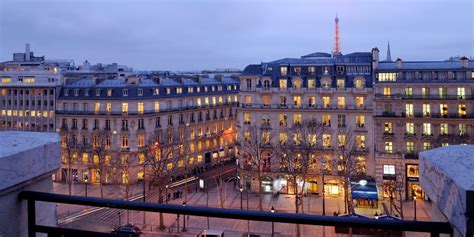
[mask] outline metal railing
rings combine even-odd
[[[142,202],[136,202],[121,200],[91,197],[73,196],[49,193],[29,191],[22,191],[19,195],[20,199],[27,200],[28,218],[28,237],[34,237],[38,233],[46,233],[51,236],[113,236],[109,233],[100,233],[96,232],[45,226],[36,224],[36,213],[35,206],[37,201],[101,207],[150,212],[161,213],[183,214],[187,215],[240,220],[247,220],[280,223],[301,224],[309,225],[330,226],[348,228],[361,228],[368,229],[404,231],[422,232],[429,233],[433,236],[437,236],[444,233],[452,235],[453,230],[450,224],[446,222],[435,222],[396,220],[364,219],[348,217],[326,216],[306,214],[280,213],[276,213],[248,210],[231,209],[176,205]]]

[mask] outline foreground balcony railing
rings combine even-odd
[[[49,236],[114,236],[109,233],[103,233],[56,227],[45,226],[36,224],[36,213],[35,206],[37,201],[46,202],[71,204],[88,206],[112,208],[130,210],[160,213],[169,213],[186,215],[227,219],[269,222],[273,223],[283,223],[337,227],[342,228],[351,228],[370,229],[382,231],[408,231],[429,233],[433,236],[438,236],[444,233],[452,235],[452,228],[449,223],[399,220],[364,219],[348,217],[326,216],[304,214],[282,213],[276,213],[259,211],[215,208],[192,206],[171,205],[165,204],[142,202],[138,202],[90,197],[74,196],[28,191],[24,191],[20,193],[20,199],[27,200],[28,216],[28,237],[34,237],[38,233],[45,233]]]

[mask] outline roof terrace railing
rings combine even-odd
[[[326,216],[306,214],[282,213],[275,213],[259,211],[189,206],[162,204],[157,203],[137,202],[102,198],[75,196],[29,191],[22,191],[19,195],[20,199],[27,200],[28,216],[28,237],[34,237],[38,233],[46,233],[51,236],[113,236],[109,233],[103,233],[39,225],[36,224],[36,218],[35,205],[36,201],[82,205],[141,211],[162,213],[183,214],[187,215],[230,219],[282,223],[329,226],[348,228],[356,228],[373,229],[389,231],[408,231],[429,233],[433,236],[438,236],[441,234],[448,234],[452,235],[453,230],[450,224],[446,222],[436,222],[395,220],[365,219],[348,217]]]

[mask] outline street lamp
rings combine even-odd
[[[165,196],[166,204],[168,204],[168,187],[170,186],[166,185],[165,188]]]
[[[417,218],[416,205],[416,203],[417,197],[415,196],[413,197],[414,203],[414,219],[416,222]]]
[[[274,223],[272,220],[272,235],[271,236],[273,237],[274,235]],[[275,213],[275,210],[273,206],[272,206],[270,210],[271,213]]]
[[[85,197],[87,197],[87,193],[88,189],[87,187],[88,183],[88,177],[86,174],[84,178],[85,186]]]
[[[243,207],[243,189],[241,186],[239,190],[240,190],[240,208],[242,211]]]
[[[324,167],[322,166],[327,162],[323,159],[321,160],[322,168],[321,166],[322,182],[322,202],[323,216],[325,216],[325,173],[326,171]]]
[[[182,232],[186,232],[187,231],[186,226],[186,216],[187,215],[183,214],[183,227]],[[184,208],[186,206],[186,202],[184,200],[182,205],[183,205]]]

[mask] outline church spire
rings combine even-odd
[[[339,19],[336,12],[335,25],[335,34],[334,47],[332,52],[334,57],[336,55],[341,55],[340,41],[339,34]]]
[[[390,44],[388,40],[387,56],[386,61],[392,61],[391,58]]]

